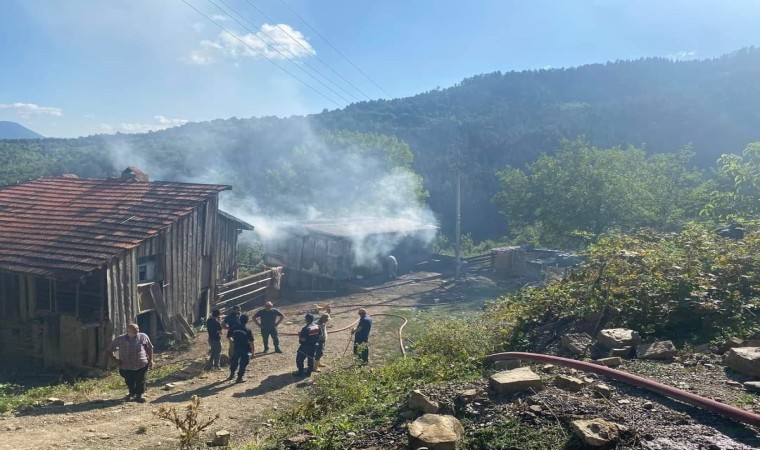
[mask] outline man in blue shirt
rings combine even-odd
[[[356,329],[351,330],[354,335],[354,355],[360,356],[360,357],[364,364],[368,363],[368,357],[369,353],[368,348],[368,340],[372,325],[371,317],[368,316],[365,309],[362,308],[357,311],[360,318]]]
[[[272,302],[266,302],[264,308],[256,312],[253,317],[253,321],[261,328],[261,333],[263,344],[263,352],[265,353],[269,351],[268,344],[271,335],[275,353],[282,353],[282,352],[279,346],[279,340],[277,328],[284,319],[284,315],[278,310],[274,308]]]

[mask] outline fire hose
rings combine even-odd
[[[548,355],[520,352],[506,352],[489,355],[485,358],[485,362],[492,362],[513,359],[554,364],[607,376],[616,380],[675,399],[696,407],[704,409],[749,425],[760,426],[760,415],[722,403],[636,375],[588,362]]]
[[[400,328],[398,333],[399,341],[400,348],[403,356],[406,357],[406,353],[405,348],[403,342],[403,330],[408,322],[406,318],[400,315],[393,314],[387,313],[379,313],[371,315],[374,317],[382,316],[399,318],[404,321]],[[345,327],[335,330],[328,330],[328,333],[336,333],[344,331],[349,329],[353,327],[359,322],[358,318],[356,321]],[[280,333],[281,335],[286,336],[298,336],[298,333]]]

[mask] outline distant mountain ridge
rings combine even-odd
[[[15,122],[5,121],[0,121],[0,139],[43,139],[43,136]]]

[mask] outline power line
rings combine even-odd
[[[275,20],[270,17],[250,0],[245,0],[267,20],[275,24],[275,25],[295,42],[306,50],[311,50],[303,45],[300,40],[293,36]],[[373,99],[371,97],[334,69],[317,55],[315,53],[314,57],[326,67],[345,82],[369,100]]]
[[[301,83],[308,88],[334,104],[340,108],[342,105],[307,83],[303,80],[286,69],[267,56],[251,46],[246,42],[235,34],[216,22],[201,11],[185,0],[180,0],[185,4],[209,21],[237,40],[260,56],[268,61],[287,74]]]
[[[278,43],[275,38],[260,27],[259,28],[258,33],[262,34],[268,38],[270,42],[267,42],[262,39],[256,33],[255,36],[260,40],[277,51],[275,45],[279,46],[284,51],[291,55],[295,59],[302,63],[313,71],[357,101],[361,101],[353,94],[315,68],[305,60],[289,49],[281,43]],[[246,18],[238,11],[228,4],[223,0],[216,0],[223,5],[243,20],[255,28],[257,28],[256,24]],[[297,43],[307,51],[311,53],[314,50],[303,45],[298,41],[291,37]],[[289,58],[282,54],[278,51],[281,55],[292,62]],[[240,22],[232,17],[236,22],[240,23]],[[225,10],[225,14],[230,15]],[[350,103],[350,100],[343,99],[345,100]],[[212,4],[214,3],[209,0]]]
[[[253,36],[259,40],[266,46],[271,48],[281,56],[293,64],[306,74],[319,83],[338,97],[347,103],[351,103],[351,101],[346,98],[315,76],[289,58],[274,46],[268,43],[263,39],[257,35],[257,31],[253,30],[238,20],[217,4],[212,0],[206,0],[224,13],[232,18],[236,22],[245,29]]]
[[[358,71],[368,79],[373,84],[390,98],[394,97],[386,91],[367,74],[363,71],[356,65],[346,56],[339,50],[326,38],[322,35],[313,27],[291,7],[284,0],[280,0],[282,4],[288,8],[292,13],[302,21],[316,34],[322,39],[342,57]]]

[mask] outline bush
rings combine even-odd
[[[602,236],[598,243],[589,248],[586,261],[566,277],[541,288],[531,288],[507,295],[489,306],[490,314],[505,325],[501,331],[512,345],[519,347],[540,324],[567,319],[602,318],[610,325],[631,327],[647,335],[665,337],[682,342],[710,339],[734,334],[747,335],[760,331],[760,321],[756,320],[760,312],[760,236],[756,225],[749,224],[744,240],[735,240],[721,237],[702,225],[691,225],[679,233],[664,233],[646,229],[630,235],[615,233]]]

